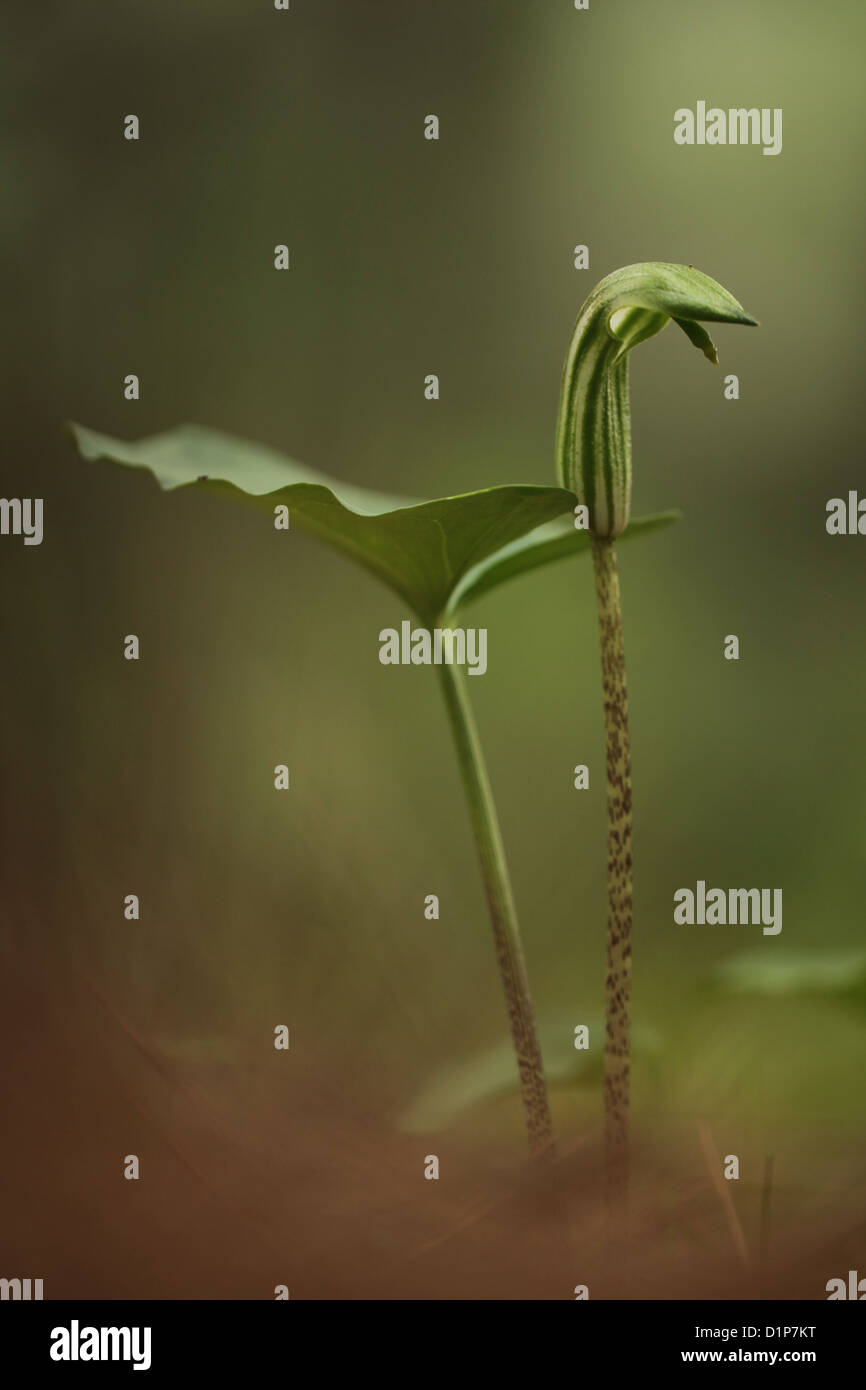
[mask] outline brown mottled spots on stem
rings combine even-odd
[[[624,1206],[628,1184],[629,1031],[632,893],[632,803],[628,713],[620,598],[614,541],[593,536],[592,543],[601,644],[608,793],[608,905],[606,1043],[605,1066],[605,1135],[608,1207],[616,1211]]]

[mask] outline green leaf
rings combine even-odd
[[[335,481],[268,448],[190,424],[134,443],[112,439],[75,424],[71,426],[79,451],[86,460],[104,459],[150,471],[164,490],[194,487],[244,498],[269,510],[282,503],[289,506],[291,523],[342,550],[388,583],[425,620],[437,620],[463,576],[493,553],[576,505],[574,497],[562,488],[525,485],[503,486],[427,502],[382,494]]]
[[[447,1128],[478,1105],[519,1092],[519,1076],[512,1043],[506,1039],[434,1074],[398,1119],[397,1128],[406,1133],[428,1133]],[[574,1026],[572,1016],[563,1014],[541,1023],[538,1032],[548,1086],[595,1085],[603,1074],[603,1045],[579,1050],[574,1048]],[[657,1061],[662,1049],[662,1040],[656,1029],[638,1024],[632,1029],[632,1058]],[[589,1020],[590,1039],[604,1039],[604,1020],[598,1018]]]
[[[726,993],[779,997],[803,996],[820,997],[832,996],[866,1000],[866,951],[858,949],[831,952],[779,951],[752,950],[735,955],[716,968],[714,978]]]
[[[506,580],[556,561],[588,551],[591,543],[589,531],[575,529],[571,518],[559,518],[496,552],[465,575],[454,591],[449,607],[452,611],[473,602]],[[681,511],[672,510],[632,519],[618,539],[619,543],[666,528],[681,518]]]
[[[135,442],[120,441],[75,424],[70,426],[79,452],[87,460],[103,459],[150,472],[163,490],[194,488],[234,496],[271,512],[281,503],[290,507],[291,525],[307,531],[361,563],[402,596],[422,619],[432,624],[514,575],[586,549],[590,539],[561,514],[572,512],[576,498],[563,488],[522,485],[502,486],[428,502],[388,495],[334,480],[271,449],[191,424]],[[635,534],[668,524],[677,514],[671,513],[634,522]],[[558,517],[560,525],[551,529],[547,523]]]

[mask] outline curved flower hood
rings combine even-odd
[[[631,436],[627,353],[636,345],[661,331],[673,319],[711,362],[717,362],[716,348],[701,322],[720,322],[755,326],[757,321],[746,313],[736,299],[716,281],[689,266],[650,262],[625,266],[603,279],[586,299],[576,322],[564,367],[557,431],[557,467],[561,483],[588,507],[590,531],[606,539],[619,535],[629,523],[631,495]]]

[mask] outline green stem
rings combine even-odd
[[[621,1210],[627,1195],[629,1172],[629,1138],[628,1129],[630,1044],[629,1039],[632,902],[632,796],[626,676],[620,593],[614,540],[593,536],[592,545],[600,636],[606,743],[608,830],[608,918],[606,1000],[605,1107],[606,1186],[609,1207]]]
[[[553,1147],[553,1131],[541,1056],[512,890],[498,821],[482,750],[462,675],[457,667],[444,662],[439,668],[441,683],[457,751],[457,755],[473,828],[493,929],[495,948],[517,1060],[531,1154],[536,1155]]]

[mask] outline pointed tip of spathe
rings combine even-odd
[[[703,317],[701,321],[727,324],[733,326],[760,326],[759,321],[742,308],[738,302],[734,301],[736,308],[721,314]]]

